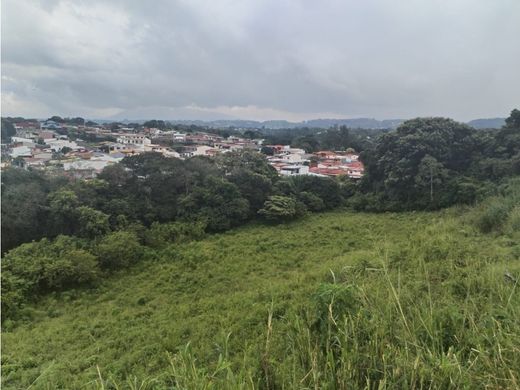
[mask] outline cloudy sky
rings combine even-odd
[[[373,117],[378,119],[441,115],[463,120],[484,117],[507,116],[511,108],[520,107],[520,0],[156,0],[152,1],[132,0],[2,0],[1,16],[2,114],[44,118],[52,115],[139,119],[156,118],[173,119],[212,119],[223,118],[299,120],[322,117]]]

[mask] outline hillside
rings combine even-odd
[[[485,118],[483,119],[477,119],[469,121],[468,124],[469,125],[477,129],[489,129],[493,128],[498,129],[505,125],[505,118]]]
[[[520,246],[515,238],[478,233],[461,209],[433,213],[370,214],[343,212],[316,214],[285,225],[250,225],[190,243],[172,245],[156,252],[149,249],[142,261],[129,270],[114,274],[94,289],[70,291],[47,297],[23,309],[25,320],[5,323],[2,342],[3,388],[113,388],[114,382],[125,388],[341,388],[386,387],[467,388],[517,388],[520,378],[520,301],[516,284],[503,276],[520,274]]]

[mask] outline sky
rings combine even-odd
[[[53,115],[116,119],[246,119],[257,120],[284,119],[294,121],[317,118],[347,118],[366,117],[379,119],[445,116],[464,121],[477,118],[506,117],[513,108],[520,108],[520,0],[156,0],[152,1],[132,0],[1,0],[1,116],[49,117]]]

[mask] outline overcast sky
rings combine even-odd
[[[322,117],[371,117],[380,119],[440,115],[462,120],[486,117],[507,116],[511,109],[520,107],[520,0],[213,0],[103,0],[73,1],[51,0],[2,0],[1,30],[2,50],[2,114],[44,118],[52,115],[139,119],[217,119],[222,118],[299,120]]]

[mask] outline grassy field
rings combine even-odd
[[[4,323],[2,342],[2,383],[4,389],[115,388],[247,389],[252,388],[288,389],[417,388],[520,388],[520,304],[518,280],[520,273],[520,236],[477,233],[462,209],[433,213],[371,214],[340,212],[313,215],[287,225],[251,225],[199,241],[147,252],[144,260],[131,269],[114,275],[92,290],[76,290],[47,297],[24,309],[25,321]]]

